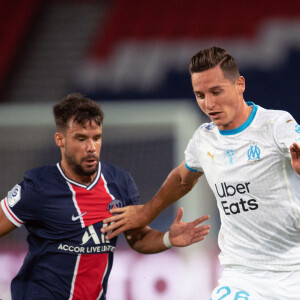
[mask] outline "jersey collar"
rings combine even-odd
[[[60,173],[64,178],[64,179],[70,183],[80,187],[82,187],[88,190],[91,190],[97,183],[100,177],[101,173],[101,162],[99,162],[99,166],[97,174],[95,178],[91,184],[87,186],[88,185],[81,184],[75,181],[68,178],[64,173],[61,167],[60,163],[58,163],[56,164],[58,169]]]
[[[236,128],[231,130],[219,130],[220,134],[223,135],[233,135],[241,132],[247,128],[252,122],[256,114],[258,106],[254,104],[255,103],[248,101],[250,102],[246,102],[248,106],[252,106],[253,108],[249,117],[243,124]]]

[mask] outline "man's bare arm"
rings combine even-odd
[[[290,146],[291,160],[291,164],[294,170],[297,174],[300,174],[300,144],[299,144],[295,142]]]
[[[104,223],[112,223],[108,226],[102,228],[102,232],[108,232],[114,229],[114,231],[107,234],[107,238],[110,239],[125,231],[131,229],[144,227],[148,225],[167,207],[181,198],[191,190],[197,182],[199,177],[204,173],[198,172],[192,172],[188,170],[183,162],[179,166],[172,170],[163,184],[152,200],[143,205],[129,206],[122,208],[111,209],[111,213],[118,214],[104,220]]]
[[[3,236],[11,231],[17,227],[12,223],[9,220],[5,215],[1,206],[0,204],[0,237]]]
[[[183,214],[183,209],[181,206],[178,210],[177,215],[173,223],[170,227],[169,234],[169,239],[172,246],[180,247],[184,247],[203,240],[208,233],[209,233],[210,225],[204,225],[198,226],[203,222],[209,219],[208,215],[199,218],[191,222],[187,223],[181,221]],[[168,249],[164,243],[163,238],[165,233],[152,229],[148,226],[137,229],[129,230],[124,233],[127,241],[131,248],[140,253],[147,254],[157,253],[164,251]]]

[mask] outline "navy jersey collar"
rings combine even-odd
[[[64,173],[61,167],[60,162],[56,164],[56,165],[59,171],[66,181],[73,184],[84,188],[88,190],[90,190],[96,185],[99,180],[101,173],[101,162],[99,162],[99,166],[97,174],[95,178],[91,184],[87,186],[88,185],[81,184],[68,178]]]
[[[219,130],[220,134],[223,135],[233,135],[241,132],[247,128],[252,122],[256,114],[257,110],[258,107],[252,102],[246,102],[248,106],[252,106],[253,108],[249,117],[246,121],[246,122],[241,125],[238,127],[234,129],[230,130]]]

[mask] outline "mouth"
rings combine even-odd
[[[98,163],[98,159],[94,157],[90,157],[92,158],[87,158],[83,161],[89,166],[93,166],[97,164]]]
[[[212,119],[216,119],[220,118],[220,116],[222,112],[212,112],[208,113],[208,116]]]

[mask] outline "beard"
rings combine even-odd
[[[82,158],[78,163],[75,158],[70,155],[66,153],[65,154],[65,158],[67,162],[69,165],[77,175],[82,176],[89,176],[93,175],[98,171],[99,167],[99,158],[96,156],[91,154],[84,158]],[[94,167],[90,169],[90,167],[88,170],[83,168],[82,164],[85,160],[89,160],[87,159],[94,159],[98,162],[97,163]]]

